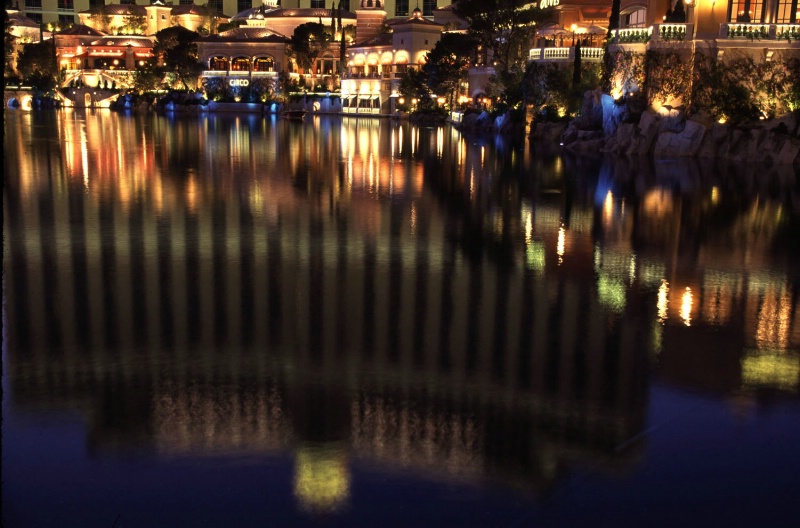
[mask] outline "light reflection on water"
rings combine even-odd
[[[56,113],[7,113],[5,127],[4,246],[4,434],[30,437],[27,417],[77,412],[85,422],[66,433],[54,425],[35,448],[12,443],[19,466],[4,471],[4,482],[20,482],[14,519],[29,519],[44,501],[25,475],[43,449],[61,453],[59,436],[86,435],[68,455],[76,473],[113,487],[119,483],[92,463],[99,457],[134,454],[145,477],[131,477],[132,497],[146,497],[153,480],[175,470],[174,459],[197,461],[200,468],[238,459],[237,468],[273,468],[272,478],[230,471],[235,482],[252,482],[289,501],[270,511],[290,523],[333,512],[350,524],[369,524],[370,499],[397,491],[402,498],[424,482],[440,483],[414,504],[434,510],[443,493],[457,511],[471,499],[493,519],[527,517],[582,471],[605,476],[633,474],[661,457],[648,440],[652,424],[664,418],[648,407],[656,381],[752,410],[788,401],[795,416],[800,372],[800,311],[797,282],[797,192],[793,173],[777,168],[761,171],[710,168],[697,163],[571,159],[502,141],[463,137],[448,128],[421,128],[386,120],[312,117],[304,125],[256,115],[176,118],[65,111]],[[187,476],[189,488],[219,507],[228,504]],[[524,506],[494,497],[493,489],[514,489]],[[83,484],[84,495],[101,496],[100,485]],[[362,488],[378,475],[389,487]]]

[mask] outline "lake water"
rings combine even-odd
[[[2,517],[8,527],[405,526],[794,526],[800,512],[800,188],[793,168],[714,167],[690,161],[575,159],[535,146],[388,120],[308,116],[303,124],[263,116],[157,116],[62,110],[49,113],[4,112]]]

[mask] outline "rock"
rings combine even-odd
[[[657,138],[653,150],[653,154],[657,157],[691,157],[696,155],[700,148],[706,129],[702,124],[689,120],[687,120],[682,131],[678,132],[665,131],[660,133]]]

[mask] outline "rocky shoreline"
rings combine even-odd
[[[800,112],[796,111],[781,118],[736,126],[711,122],[698,117],[687,117],[684,113],[671,109],[661,114],[651,111],[644,111],[637,123],[623,121],[624,108],[614,104],[611,97],[605,94],[599,97],[593,95],[585,101],[582,117],[567,123],[538,122],[531,125],[530,138],[538,141],[558,143],[567,151],[582,155],[605,153],[630,156],[652,155],[656,158],[692,158],[718,160],[733,163],[756,163],[795,166],[800,174]]]

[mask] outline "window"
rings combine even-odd
[[[325,0],[311,0],[310,8],[325,8]]]
[[[249,9],[253,6],[253,2],[250,0],[237,0],[237,13],[240,13]]]
[[[764,19],[764,0],[731,0],[729,4],[728,21],[732,23],[740,22],[749,23],[762,23]]]
[[[254,59],[253,71],[264,72],[271,72],[275,71],[275,65],[274,60],[270,57],[262,57]]]
[[[103,6],[105,5],[105,1],[103,0],[89,0],[89,4],[90,8]]]
[[[66,15],[60,14],[58,17],[58,21],[59,27],[63,28],[67,28],[74,25],[74,15]]]
[[[61,11],[74,11],[74,1],[72,0],[58,0],[58,10]]]
[[[628,14],[624,15],[624,27],[631,28],[639,28],[646,27],[646,9],[638,9]]]
[[[341,0],[337,3],[337,7],[339,7],[344,10],[350,10],[350,1],[348,0]]]
[[[397,0],[395,6],[395,16],[409,16],[409,4],[408,0]]]
[[[42,13],[27,13],[26,16],[31,19],[40,24],[42,23]]]
[[[217,13],[222,12],[222,0],[208,0],[207,5],[209,8],[213,8]]]
[[[437,0],[423,0],[423,16],[433,16],[433,12],[437,7]]]
[[[42,5],[42,1],[40,0],[25,0],[25,8],[41,9]]]
[[[800,5],[797,0],[778,0],[777,4],[777,14],[775,20],[777,24],[800,23]]]

